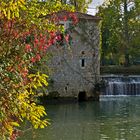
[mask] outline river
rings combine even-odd
[[[75,103],[59,104],[47,105],[47,108],[48,118],[50,118],[51,125],[45,128],[46,129],[41,129],[37,130],[33,133],[30,131],[26,133],[18,140],[140,140],[140,96],[128,96],[122,97],[124,96],[120,97],[101,97],[100,102],[92,102],[94,101],[87,102]]]

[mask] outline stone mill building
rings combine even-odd
[[[53,46],[49,48],[49,51],[48,51],[51,55],[50,59],[48,63],[50,70],[51,68],[51,73],[50,75],[51,81],[49,89],[50,94],[54,94],[54,96],[59,97],[73,97],[80,100],[87,99],[91,97],[94,97],[95,93],[94,92],[94,85],[99,82],[100,68],[100,56],[99,52],[100,48],[100,35],[99,26],[100,18],[86,14],[75,12],[75,13],[79,20],[77,25],[70,31],[71,26],[71,22],[69,20],[60,22],[60,24],[63,24],[66,30],[69,32],[71,40],[70,44],[66,46],[62,44],[62,46],[60,47]],[[69,14],[66,12],[62,14]]]

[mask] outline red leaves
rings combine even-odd
[[[40,54],[37,54],[35,58],[36,58],[36,61],[40,61],[41,59],[41,58]]]
[[[56,32],[52,31],[48,34],[50,34],[50,38],[54,39],[56,36]]]
[[[61,11],[60,12],[52,14],[50,18],[50,20],[51,20],[56,23],[59,23],[61,21],[65,21],[69,20],[73,22],[73,24],[77,24],[78,22],[78,20],[77,13],[75,12]]]
[[[69,41],[70,35],[68,33],[65,37],[66,42],[68,43]]]
[[[60,41],[62,39],[61,35],[57,35],[59,36],[56,36],[56,41]]]
[[[67,21],[68,19],[67,15],[66,17],[65,15],[63,18],[64,21]]]
[[[25,51],[27,52],[31,52],[32,50],[31,46],[28,44],[26,44],[25,47]]]
[[[72,20],[73,22],[73,24],[77,24],[78,22],[78,18],[75,13],[70,13],[69,16]]]
[[[19,27],[17,27],[18,23],[18,21],[9,21],[4,24],[4,33],[7,33],[3,35],[10,38],[6,39],[8,40],[9,39],[11,43],[9,46],[19,46],[19,47],[21,54],[17,55],[13,60],[15,59],[15,65],[13,68],[9,68],[9,71],[15,73],[17,70],[19,73],[23,78],[27,76],[29,67],[30,64],[30,66],[34,63],[35,63],[42,60],[40,59],[45,55],[48,48],[53,45],[60,46],[65,44],[63,43],[69,43],[70,37],[70,35],[68,34],[62,34],[61,31],[43,31],[41,34],[38,28],[35,26],[32,28],[26,30],[22,30],[26,25],[26,23],[21,23]],[[78,21],[78,19],[75,13],[69,12],[60,17],[59,15],[55,14],[55,17],[54,24],[58,25],[60,22],[61,21],[67,22],[67,20],[69,20],[73,22],[73,24],[76,24]],[[9,34],[10,32],[10,36]]]
[[[31,58],[31,62],[34,63],[41,60],[41,58],[40,54],[36,54],[36,56]]]
[[[39,40],[36,38],[35,37],[34,43],[37,44],[39,43]]]
[[[39,53],[44,51],[44,48],[47,48],[43,46],[46,46],[47,42],[46,39],[46,35],[40,34],[39,36],[35,35],[35,39],[33,41],[33,47],[35,51],[35,48],[38,53],[39,51]]]
[[[31,60],[32,63],[35,63],[36,62],[36,58],[34,57],[32,57]]]
[[[47,50],[49,46],[47,45],[44,46],[44,51],[46,51]]]

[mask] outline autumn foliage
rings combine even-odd
[[[0,120],[0,138],[5,139],[15,140],[21,133],[20,124],[26,120],[31,123],[33,128],[43,128],[49,124],[48,119],[42,119],[46,114],[45,108],[42,106],[37,104],[36,99],[38,96],[37,88],[45,87],[49,84],[47,83],[48,75],[44,74],[39,71],[32,73],[31,69],[34,69],[34,64],[40,61],[46,54],[47,49],[51,46],[56,44],[60,40],[62,39],[60,35],[63,31],[62,27],[58,25],[60,20],[66,20],[70,17],[76,24],[77,20],[72,12],[68,17],[66,16],[60,19],[57,15],[53,14],[57,12],[62,9],[69,10],[73,8],[66,5],[62,5],[61,2],[57,1],[38,2],[38,0],[33,0],[29,1],[23,0],[0,0],[0,63]],[[64,37],[67,42],[70,36],[68,34]],[[47,14],[50,17],[46,17]]]

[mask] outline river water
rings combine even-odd
[[[72,103],[51,105],[47,105],[47,110],[48,116],[51,120],[51,125],[47,127],[44,129],[37,130],[33,133],[30,131],[26,133],[19,139],[22,140],[140,140],[140,97],[138,96],[130,96],[122,97],[124,96],[120,97],[101,97],[101,98],[100,102],[96,102],[90,101],[91,102]]]

